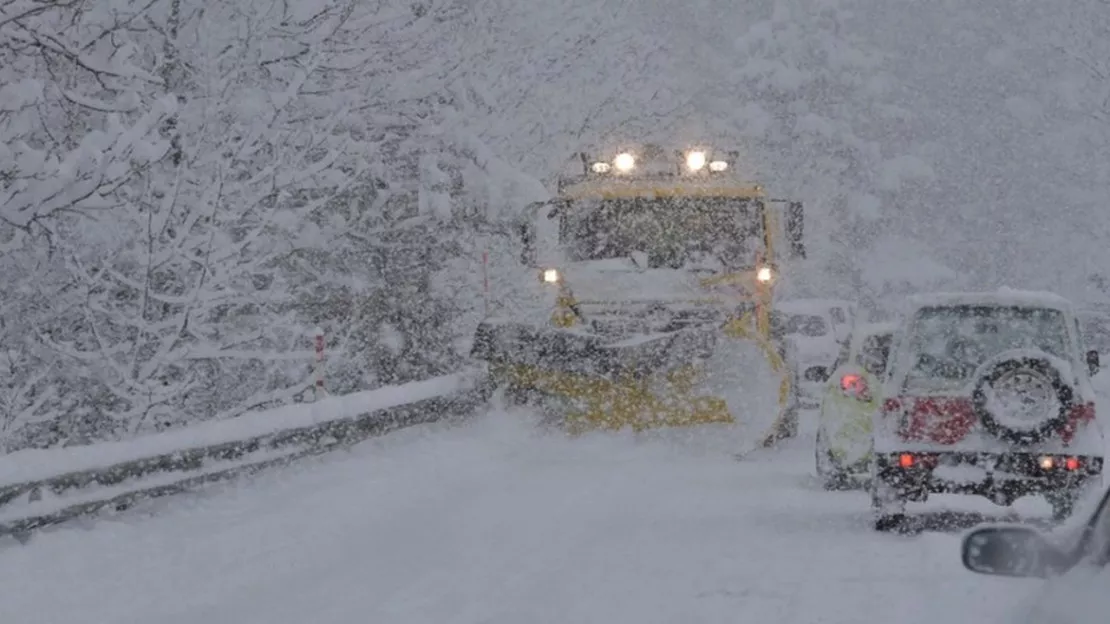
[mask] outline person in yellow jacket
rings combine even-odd
[[[889,323],[858,324],[837,359],[824,391],[819,414],[815,453],[816,471],[826,489],[846,489],[863,483],[867,478],[871,443],[871,415],[882,406],[881,383],[894,332],[894,325]]]

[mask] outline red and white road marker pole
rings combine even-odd
[[[316,399],[326,396],[326,391],[324,383],[324,364],[325,360],[324,345],[324,328],[317,326],[314,331],[315,360],[314,365],[314,395]]]

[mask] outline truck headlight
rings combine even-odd
[[[689,170],[694,172],[702,170],[705,166],[707,161],[707,157],[706,152],[698,150],[700,151],[692,151],[687,153],[686,158],[686,163]]]
[[[773,277],[773,270],[769,267],[759,267],[756,274],[756,279],[761,283],[768,283],[772,281]]]
[[[553,268],[549,268],[542,271],[541,280],[546,283],[557,283],[560,279],[560,275],[558,270]]]

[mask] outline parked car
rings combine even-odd
[[[963,537],[961,555],[964,566],[975,573],[1002,576],[1046,579],[1045,584],[1013,606],[1010,620],[1016,624],[1102,624],[1110,619],[1110,565],[1110,491],[1106,491],[1099,499],[1097,505],[1082,523],[1060,535],[1047,534],[1030,526],[1015,524],[982,525],[971,530]]]
[[[872,415],[881,404],[881,381],[886,365],[895,327],[893,323],[857,324],[833,366],[833,373],[826,385],[819,414],[815,450],[816,471],[826,489],[842,489],[863,482],[868,477],[870,455]]]
[[[776,322],[782,325],[777,329],[792,346],[793,360],[800,386],[799,393],[803,407],[814,408],[820,405],[825,385],[842,344],[847,342],[855,316],[855,305],[849,301],[818,299],[794,299],[776,303]]]
[[[1056,520],[1066,518],[1084,489],[1101,482],[1105,444],[1089,376],[1098,371],[1098,354],[1082,353],[1076,317],[1069,301],[1053,294],[1008,291],[941,294],[912,297],[905,318],[899,323],[883,386],[884,403],[873,417],[874,454],[870,463],[870,491],[876,530],[895,528],[903,521],[907,501],[924,501],[933,493],[977,494],[1005,507],[1024,495],[1040,494],[1051,504]]]

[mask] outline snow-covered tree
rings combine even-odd
[[[168,149],[157,130],[177,105],[172,99],[161,97],[157,89],[160,79],[143,69],[132,27],[142,18],[145,4],[123,0],[90,4],[16,1],[0,4],[0,262],[4,263],[0,283],[5,294],[0,325],[0,351],[5,357],[0,432],[8,436],[18,426],[55,417],[60,413],[78,414],[86,398],[96,395],[83,380],[74,378],[55,354],[33,339],[35,324],[74,298],[58,252],[59,237],[81,220],[100,219],[118,206],[117,189],[145,174]],[[87,428],[76,422],[67,427],[78,437]],[[65,436],[56,432],[39,441],[51,442]]]
[[[59,83],[55,72],[13,45],[10,83],[46,84],[60,94],[49,108],[25,88],[6,91],[2,119],[17,151],[4,152],[5,233],[9,293],[27,287],[36,295],[7,304],[3,351],[20,374],[6,378],[4,425],[24,427],[23,440],[47,444],[73,437],[75,419],[106,436],[223,415],[290,399],[305,388],[311,365],[310,330],[325,325],[331,351],[329,385],[339,392],[446,372],[460,363],[458,318],[474,301],[457,302],[455,281],[438,277],[462,253],[467,234],[490,228],[487,207],[497,186],[484,183],[497,161],[476,142],[463,141],[448,122],[452,103],[444,85],[457,67],[435,54],[464,4],[364,3],[340,0],[309,5],[169,0],[51,16],[29,4],[4,24],[26,38],[54,42],[58,37],[25,34],[34,26],[69,24],[79,39],[66,48],[95,49],[100,36],[122,47],[113,60],[61,54],[70,73],[105,71],[85,79],[97,99]],[[44,170],[22,145],[48,146],[52,129],[68,142],[87,134],[86,146],[71,145],[72,161]],[[68,204],[30,185],[50,176],[65,193],[85,182],[85,194]],[[55,423],[49,440],[28,429],[32,413]],[[126,99],[103,86],[123,85],[124,77],[137,84]]]

